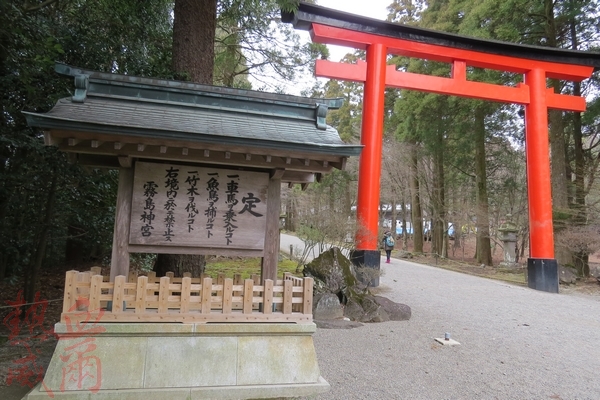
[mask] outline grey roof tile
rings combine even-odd
[[[324,130],[317,129],[312,121],[292,120],[280,117],[270,117],[239,112],[221,111],[199,107],[184,107],[113,99],[97,98],[89,96],[84,103],[74,103],[68,98],[60,99],[52,110],[45,114],[37,114],[44,117],[60,120],[117,127],[139,128],[154,130],[178,132],[196,135],[209,135],[238,138],[263,140],[311,145],[346,146],[335,129],[329,126]]]
[[[346,144],[341,140],[337,131],[330,126],[318,127],[316,117],[319,104],[336,108],[341,104],[340,99],[312,99],[293,96],[242,90],[95,72],[57,64],[57,72],[76,77],[76,84],[81,85],[81,77],[87,77],[89,84],[85,89],[77,102],[69,98],[60,99],[53,109],[44,114],[26,113],[29,125],[45,128],[127,135],[165,139],[170,141],[233,144],[240,146],[275,148],[290,150],[301,148],[303,152],[330,153],[339,156],[354,156],[359,154],[363,146]]]

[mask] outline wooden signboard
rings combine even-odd
[[[129,244],[134,245],[177,247],[263,250],[264,244],[267,209],[267,190],[269,182],[269,173],[264,173],[172,164],[137,162],[135,166]]]

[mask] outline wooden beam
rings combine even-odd
[[[219,165],[260,168],[268,169],[279,168],[290,170],[318,173],[328,173],[335,167],[341,166],[340,161],[343,157],[329,155],[325,159],[311,155],[307,156],[292,157],[291,155],[265,155],[253,153],[251,160],[246,160],[248,151],[238,152],[230,151],[230,159],[225,159],[225,152],[212,151],[208,149],[198,149],[187,147],[188,155],[183,155],[180,144],[172,146],[164,143],[150,144],[144,143],[143,157],[149,159],[177,161],[199,162],[207,153],[211,158],[203,158],[212,164]],[[140,157],[140,152],[137,148],[139,143],[126,143],[121,137],[119,142],[113,142],[115,138],[106,139],[110,137],[106,135],[93,136],[88,140],[97,140],[105,143],[109,142],[115,145],[101,146],[95,149],[88,145],[81,144],[73,146],[67,145],[67,138],[72,136],[57,136],[53,130],[53,140],[60,140],[64,137],[64,141],[58,145],[59,149],[66,152],[76,152],[82,154],[94,154],[110,156],[130,156],[134,158]],[[166,154],[160,152],[160,146],[167,146]],[[309,166],[304,165],[306,159],[312,161]],[[328,160],[327,167],[322,166],[324,160]],[[85,142],[89,139],[81,139]]]
[[[163,154],[167,153],[167,148],[168,150],[167,146],[160,146],[160,153]]]
[[[185,147],[183,147],[182,150],[182,155],[187,156],[189,152],[189,149]]]
[[[225,152],[225,159],[230,159],[231,157],[231,153],[229,152]]]
[[[206,148],[203,153],[204,153],[204,157],[210,157],[210,150],[206,150]]]
[[[138,144],[137,145],[137,151],[140,152],[144,152],[145,148],[146,148],[146,144],[140,143]]]
[[[118,157],[119,165],[123,168],[131,168],[132,166],[132,158],[127,156],[120,156]]]
[[[293,171],[285,170],[281,178],[282,182],[299,183],[311,183],[315,181],[315,174],[309,172]]]
[[[81,140],[76,138],[68,138],[68,146],[72,146],[70,147],[76,146],[79,142],[80,144]]]
[[[77,156],[76,162],[80,165],[95,168],[102,168],[117,169],[123,166],[119,165],[119,161],[117,157],[94,154],[82,154],[68,153]]]
[[[301,151],[288,149],[267,149],[262,147],[244,146],[232,145],[232,144],[184,142],[180,140],[170,140],[163,138],[157,138],[145,137],[143,143],[154,149],[153,151],[159,154],[159,146],[166,146],[170,148],[180,148],[184,146],[190,148],[190,154],[195,151],[201,154],[205,149],[214,152],[223,152],[228,151],[232,153],[232,158],[234,153],[245,154],[251,153],[254,159],[258,157],[263,157],[268,156],[285,158],[289,157],[292,159],[291,164],[302,163],[299,161],[294,161],[294,159],[303,159],[308,158],[314,161],[319,161],[328,160],[330,163],[339,161],[342,156],[338,156],[327,153],[316,153],[306,150]],[[102,133],[95,133],[76,131],[53,129],[52,132],[53,138],[58,139],[77,138],[81,140],[98,140],[104,142],[114,142],[117,140],[122,143],[125,148],[129,144],[135,149],[136,145],[140,142],[140,138],[136,136],[131,136]]]
[[[285,171],[284,169],[276,169],[270,172],[270,179],[273,180],[281,180],[282,176],[284,175]]]
[[[267,205],[266,226],[264,246],[264,254],[261,265],[261,282],[264,283],[265,279],[270,279],[276,282],[277,276],[277,270],[280,242],[279,222],[281,199],[281,180],[277,179],[270,179],[267,191]]]
[[[91,143],[91,147],[93,148],[97,148],[101,146],[102,142],[97,140],[92,140]]]
[[[261,168],[270,170],[276,168],[299,171],[317,173],[328,173],[337,165],[329,161],[328,168],[323,167],[321,162],[312,162],[310,166],[305,166],[303,160],[296,159],[292,158],[291,164],[285,164],[285,158],[277,157],[271,157],[271,161],[267,162],[263,157],[254,157],[249,161],[246,160],[245,153],[237,153],[231,152],[230,159],[226,159],[224,153],[216,152],[211,152],[210,158],[203,158],[204,150],[188,149],[188,155],[182,155],[180,149],[171,148],[167,149],[167,153],[160,153],[160,146],[146,146],[143,154],[143,158],[150,159],[176,161],[182,161],[195,163],[208,162],[215,165]],[[74,152],[82,154],[94,154],[110,156],[129,156],[133,158],[139,158],[142,153],[136,151],[135,145],[129,146],[124,146],[122,150],[115,150],[108,146],[103,146],[98,149],[93,149],[89,146],[83,146],[69,147],[65,143],[61,143],[58,148],[63,151],[72,153]]]
[[[251,161],[252,155],[250,154],[246,154],[245,156],[245,160],[247,161]]]
[[[47,146],[56,146],[62,142],[63,140],[62,138],[58,138],[54,137],[50,131],[45,131],[43,132],[44,138],[44,144]]]
[[[207,255],[213,255],[217,254],[225,256],[238,257],[262,257],[264,253],[263,250],[255,250],[233,249],[213,247],[199,248],[183,246],[163,246],[143,245],[129,244],[129,253],[149,253],[172,254],[184,254]]]
[[[133,190],[133,184],[134,172],[132,168],[123,168],[119,170],[119,178],[115,220],[111,260],[110,279],[113,283],[116,276],[121,275],[128,276],[129,270],[129,251],[128,247],[129,237],[129,231],[131,219],[131,205]]]

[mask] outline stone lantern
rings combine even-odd
[[[514,268],[519,265],[516,261],[516,250],[517,234],[518,230],[516,226],[512,221],[512,215],[507,213],[506,217],[506,221],[499,226],[498,230],[500,233],[500,239],[503,243],[504,255],[504,260],[498,265],[502,267]]]

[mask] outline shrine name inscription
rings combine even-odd
[[[201,247],[262,250],[264,246],[264,235],[266,227],[268,174],[264,173],[214,168],[202,168],[197,166],[139,162],[135,163],[129,244],[140,245]]]

